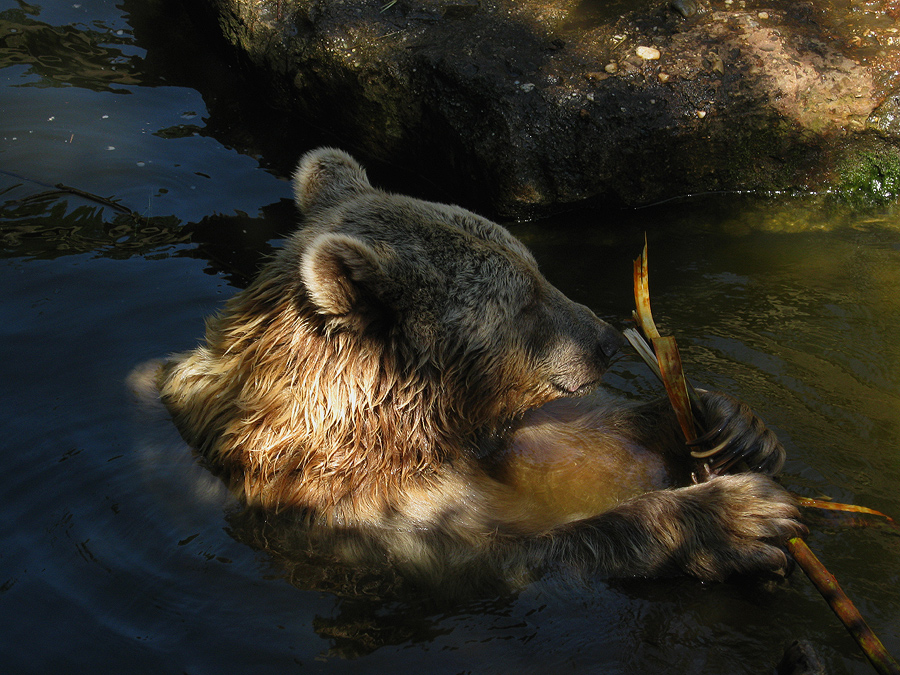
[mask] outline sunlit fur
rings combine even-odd
[[[461,208],[419,201],[373,189],[358,164],[345,153],[324,148],[303,157],[295,179],[295,195],[305,223],[246,291],[237,294],[208,324],[204,346],[172,358],[158,370],[159,393],[184,438],[264,522],[294,522],[293,533],[348,562],[382,560],[438,581],[452,570],[477,568],[481,573],[514,576],[556,565],[609,575],[686,572],[714,580],[738,573],[784,569],[786,560],[776,543],[801,531],[791,499],[766,476],[780,469],[784,450],[748,408],[721,394],[705,394],[708,420],[758,473],[720,476],[700,485],[688,485],[693,466],[671,413],[664,404],[630,405],[604,397],[572,398],[595,387],[619,341],[615,331],[585,308],[570,301],[544,279],[530,253],[504,229]],[[285,532],[263,536],[271,545]]]
[[[307,507],[343,524],[378,517],[398,507],[398,496],[437,482],[439,468],[448,461],[463,465],[479,435],[495,433],[498,425],[548,398],[547,392],[517,402],[520,410],[496,393],[506,386],[489,387],[472,367],[472,356],[460,350],[455,362],[416,362],[377,340],[348,331],[329,331],[325,321],[302,297],[296,279],[285,277],[278,262],[269,267],[252,287],[229,302],[223,314],[208,322],[207,345],[164,365],[161,392],[186,440],[200,450],[213,466],[219,468],[247,502],[268,508]],[[497,378],[511,382],[519,365],[513,357],[497,368]]]

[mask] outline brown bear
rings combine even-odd
[[[622,341],[618,332],[583,306],[569,300],[542,276],[531,253],[503,227],[460,208],[387,193],[371,186],[363,169],[349,154],[321,148],[302,157],[294,178],[295,199],[305,223],[251,284],[208,321],[205,345],[167,361],[158,373],[159,393],[182,435],[250,508],[295,517],[310,537],[335,542],[334,533],[351,532],[365,537],[366,547],[333,544],[340,557],[376,555],[396,565],[427,571],[474,563],[498,572],[559,566],[607,576],[649,576],[685,572],[710,581],[735,574],[785,570],[788,561],[779,544],[804,531],[791,498],[769,477],[780,469],[785,453],[775,437],[746,406],[723,394],[704,392],[705,422],[729,461],[708,481],[691,484],[695,464],[666,401],[634,405],[593,392]]]

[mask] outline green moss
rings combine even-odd
[[[855,159],[845,162],[840,171],[841,180],[835,192],[837,197],[853,206],[862,207],[878,206],[896,201],[900,195],[900,151],[892,148],[882,148],[860,153]]]

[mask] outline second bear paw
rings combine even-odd
[[[783,547],[790,538],[804,535],[807,529],[799,520],[800,515],[795,503],[789,494],[767,476],[749,473],[714,478],[705,483],[684,489],[692,493],[686,504],[684,545],[679,553],[686,571],[702,579],[721,580],[736,574],[774,573],[783,575],[790,569],[791,563]]]

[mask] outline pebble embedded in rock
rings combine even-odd
[[[659,50],[655,48],[646,46],[638,46],[635,51],[637,56],[644,60],[658,60],[661,54]]]
[[[618,69],[618,67],[616,63],[608,63],[604,68],[605,72],[612,74],[616,73]]]

